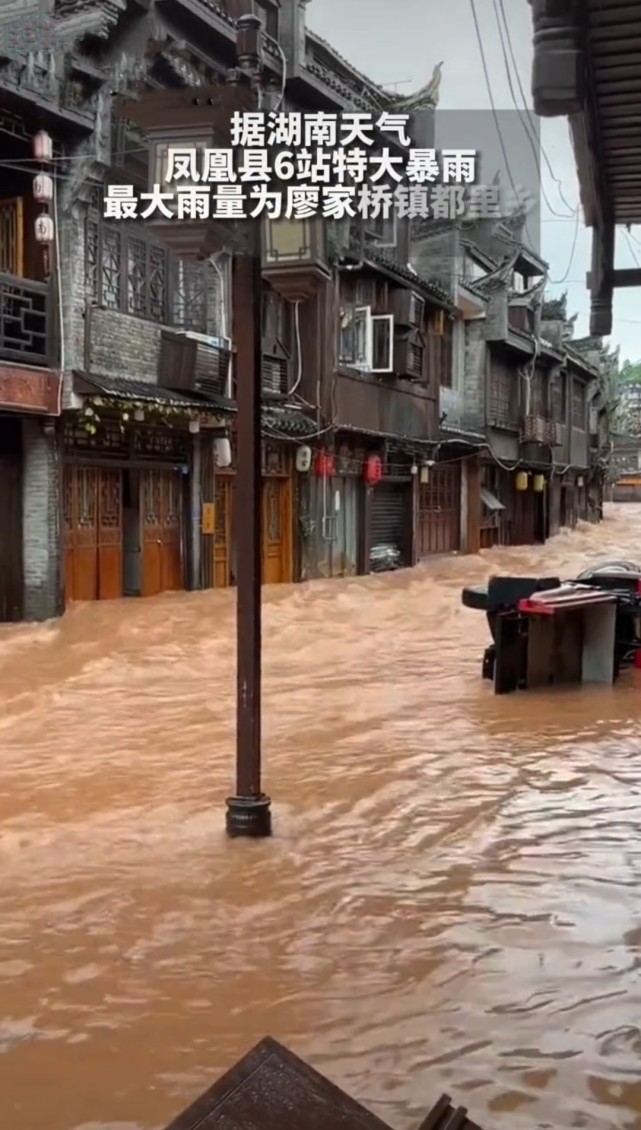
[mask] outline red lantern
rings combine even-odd
[[[334,457],[330,452],[320,451],[317,455],[315,465],[315,472],[317,476],[327,478],[334,476]]]
[[[383,474],[382,459],[377,455],[370,455],[365,463],[364,474],[365,482],[369,485],[376,485],[382,478]]]

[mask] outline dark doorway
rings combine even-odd
[[[23,595],[23,521],[22,498],[22,422],[20,418],[0,417],[0,622],[16,622],[23,619],[24,600]]]

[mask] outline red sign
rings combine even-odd
[[[25,413],[59,416],[61,412],[62,386],[62,374],[48,369],[35,369],[24,367],[12,367],[0,364],[0,409],[9,410]]]
[[[335,474],[335,463],[333,454],[325,451],[320,451],[316,457],[315,471],[317,476],[326,478],[331,477]]]

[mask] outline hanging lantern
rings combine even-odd
[[[253,72],[259,69],[262,59],[262,41],[261,20],[257,15],[247,14],[240,17],[237,22],[237,54],[239,67]]]
[[[334,457],[330,452],[320,451],[316,457],[315,468],[315,472],[317,476],[325,478],[331,477],[335,474],[334,465]]]
[[[188,429],[191,434],[198,434],[200,431],[200,422],[198,418],[189,420]]]
[[[142,423],[145,419],[145,414],[143,409],[137,408],[134,412],[134,421],[138,423]]]
[[[426,485],[429,483],[429,479],[430,469],[429,464],[423,464],[420,468],[420,480],[421,485]]]
[[[578,476],[578,477],[576,481],[576,485],[579,489],[583,488],[584,484],[584,480],[583,476]]]
[[[52,219],[47,213],[43,213],[36,219],[34,227],[36,241],[40,244],[49,245],[53,243],[54,239],[54,224]]]
[[[545,483],[545,478],[543,474],[536,474],[533,479],[533,490],[538,493],[542,493],[544,491]]]
[[[306,445],[303,445],[297,449],[296,456],[296,470],[300,473],[307,473],[310,469],[312,461],[312,451],[310,447]]]
[[[370,455],[365,463],[364,474],[365,482],[369,485],[375,485],[381,481],[383,474],[382,459],[377,455]]]
[[[232,451],[230,439],[226,437],[217,437],[214,441],[214,463],[217,468],[229,468],[232,464]]]
[[[47,174],[41,173],[35,176],[33,183],[33,195],[36,201],[43,204],[49,203],[53,200],[54,190],[53,179]]]
[[[33,137],[33,155],[38,161],[45,162],[51,161],[53,156],[53,144],[50,135],[44,131],[40,131]]]
[[[418,467],[414,462],[410,468],[410,472],[412,476],[417,476],[418,474]]]
[[[527,473],[523,471],[519,471],[516,475],[515,482],[515,486],[517,491],[522,492],[527,491],[528,487],[528,477]]]

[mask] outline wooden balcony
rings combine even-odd
[[[534,329],[533,312],[529,306],[522,303],[509,303],[508,308],[508,328],[513,331],[532,334]]]
[[[158,386],[174,391],[194,394],[216,399],[228,399],[231,395],[229,384],[230,351],[216,339],[193,333],[162,330],[158,367]]]
[[[51,362],[51,288],[49,283],[35,281],[0,272],[0,363],[5,362],[40,367],[49,367]]]

